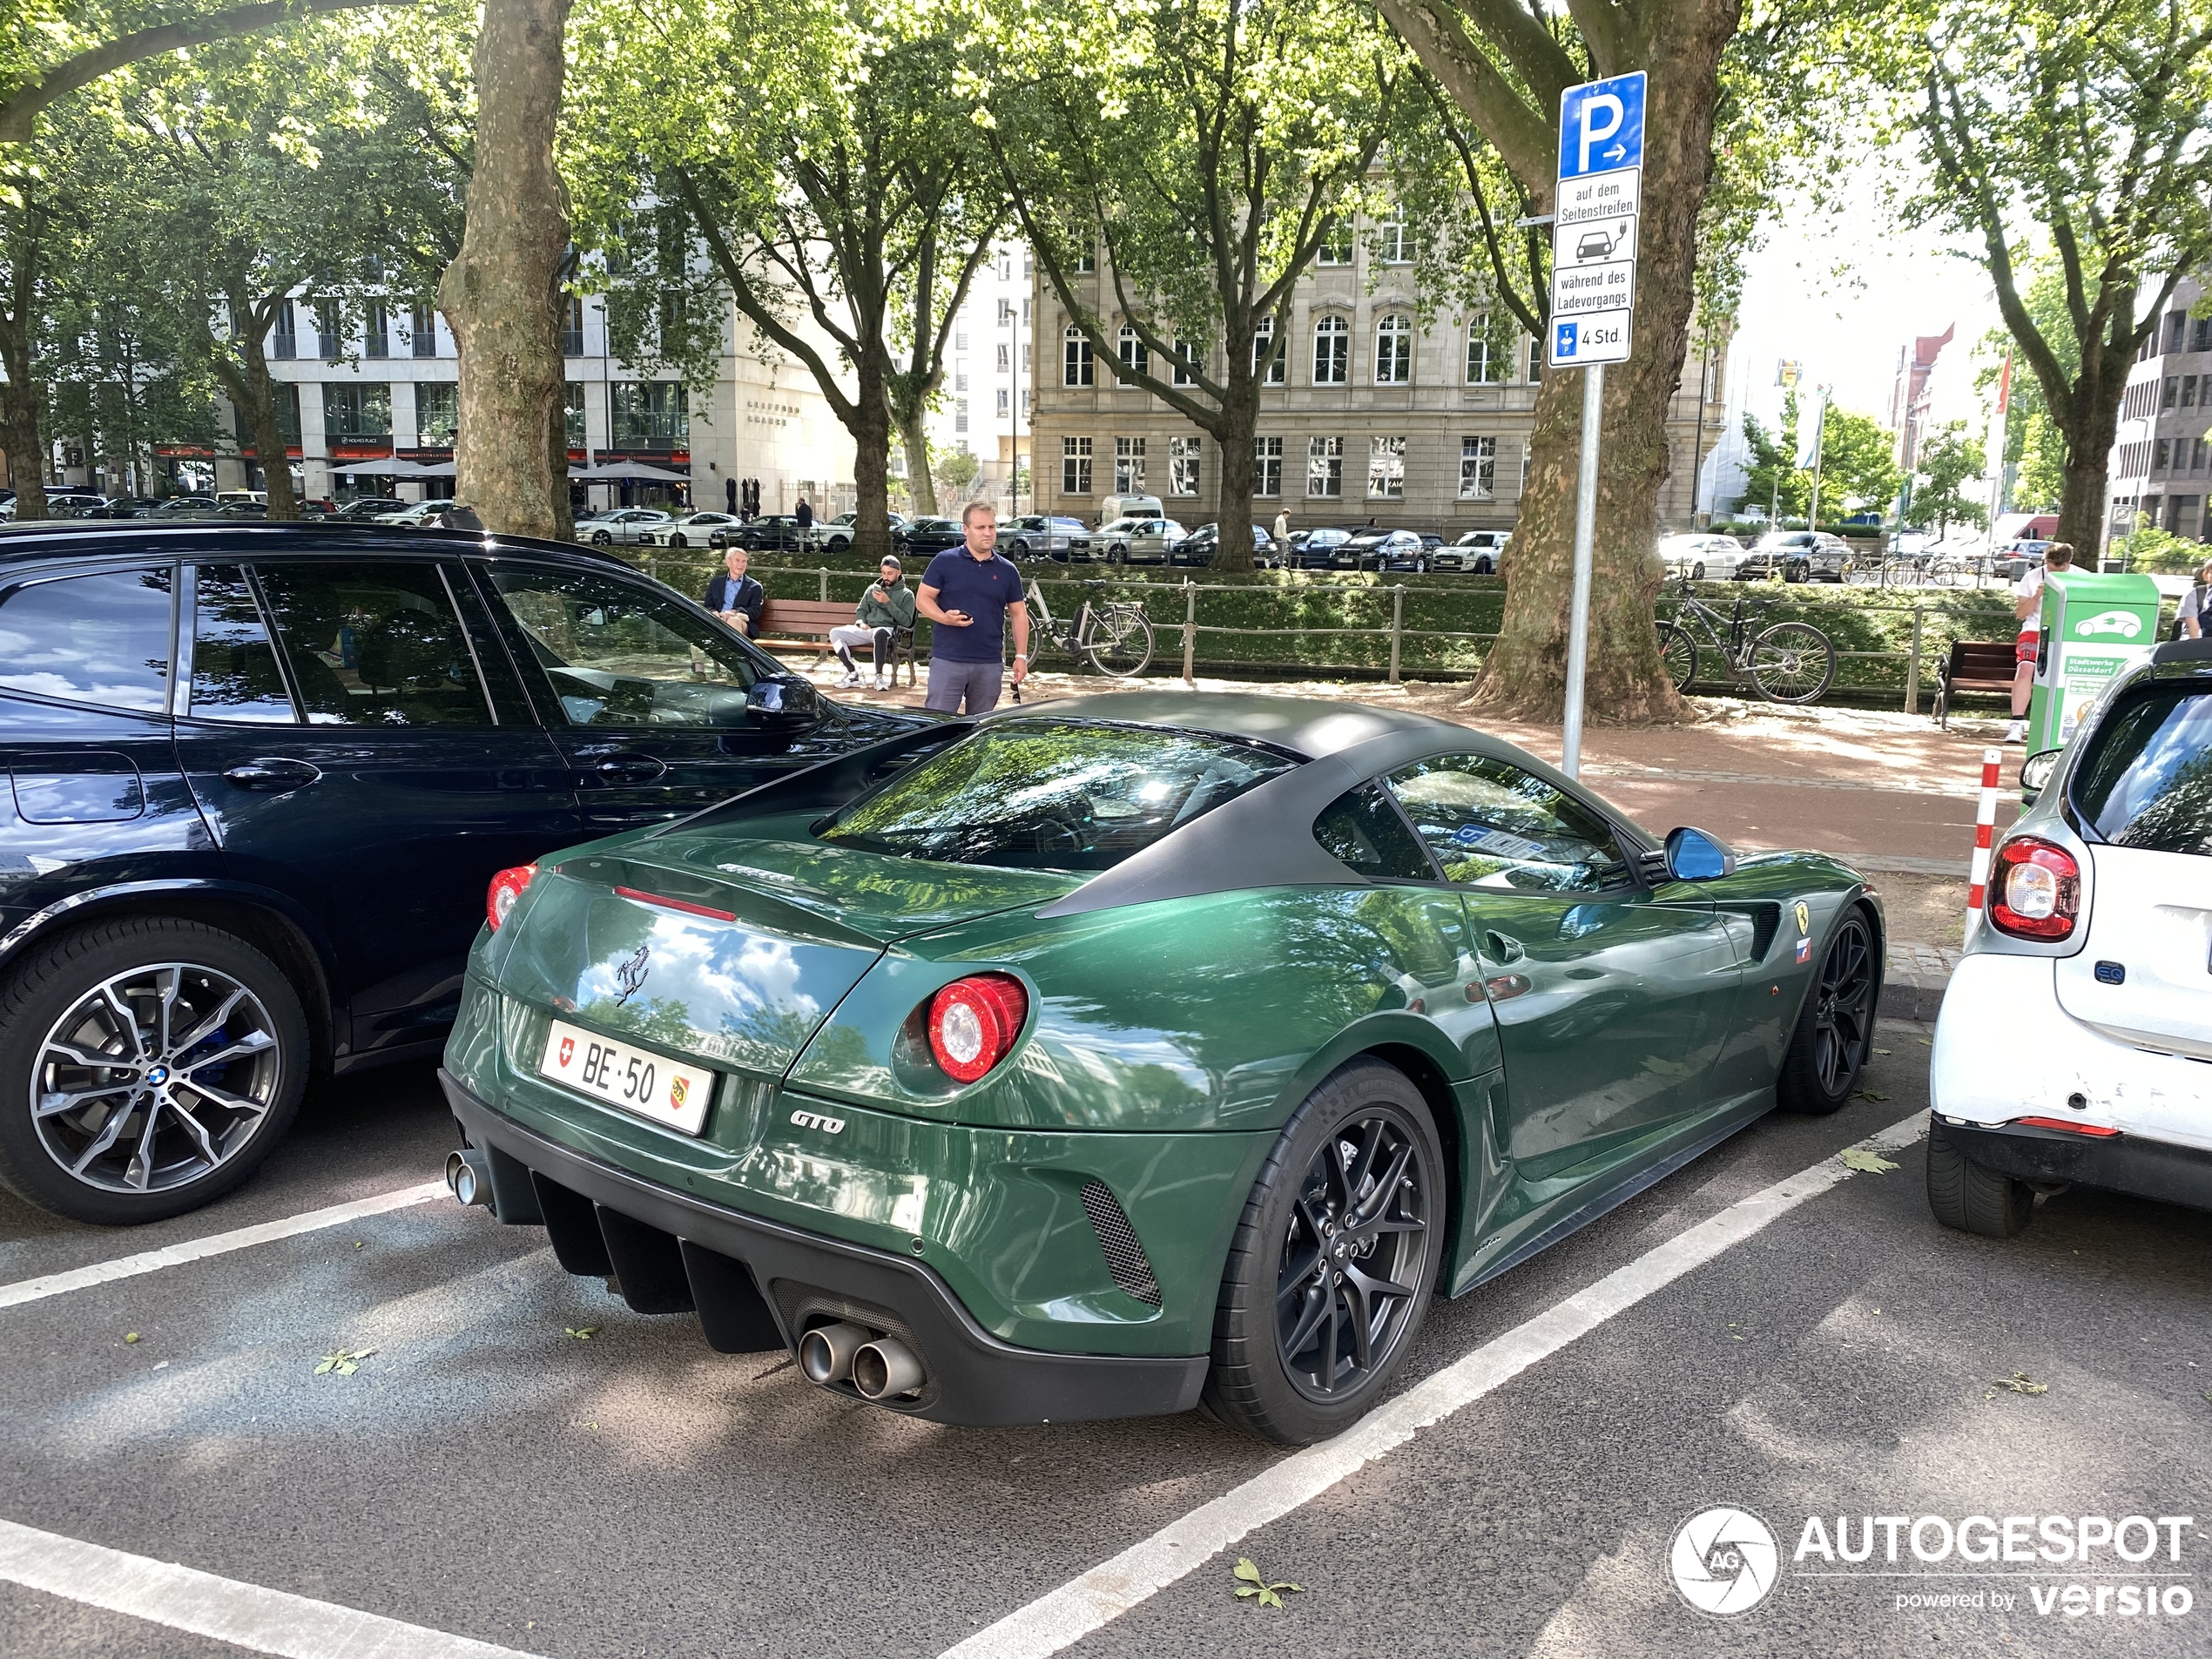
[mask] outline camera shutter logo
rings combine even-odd
[[[1765,1600],[1778,1578],[1780,1551],[1774,1534],[1760,1518],[1746,1510],[1723,1506],[1705,1509],[1687,1520],[1675,1535],[1669,1556],[1669,1573],[1678,1594],[1693,1608],[1707,1615],[1730,1616],[1747,1612]]]

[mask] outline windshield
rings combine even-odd
[[[2126,702],[2099,726],[2077,774],[2075,805],[2105,840],[2115,846],[2212,857],[2212,693],[2154,691]]]
[[[1003,867],[1094,872],[1108,869],[1198,816],[1298,763],[1269,750],[1231,739],[1166,729],[1035,719],[992,724],[921,763],[843,809],[819,833],[820,840],[901,856]]]

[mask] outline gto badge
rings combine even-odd
[[[621,994],[616,1000],[617,1007],[622,1006],[641,988],[649,970],[649,944],[641,944],[635,954],[617,965],[615,971],[617,980],[621,988]]]
[[[790,1122],[801,1129],[818,1129],[833,1135],[841,1133],[846,1125],[845,1120],[802,1110],[795,1110],[791,1114]]]
[[[1801,900],[1795,904],[1795,918],[1800,936],[1809,934],[1811,918],[1809,904]]]

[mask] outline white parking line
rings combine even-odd
[[[1039,1659],[1067,1648],[1198,1568],[1253,1530],[1286,1515],[1429,1426],[1496,1388],[1854,1173],[1836,1154],[1727,1208],[1429,1377],[1334,1439],[1302,1450],[947,1650],[941,1659]],[[1883,1152],[1908,1145],[1925,1132],[1926,1114],[1922,1111],[1856,1143],[1860,1149]]]
[[[0,1520],[0,1580],[266,1654],[296,1659],[530,1659],[518,1651],[340,1606],[232,1580]]]
[[[0,1309],[181,1264],[417,1204],[448,1195],[448,1188],[441,1179],[359,1200],[57,1273],[0,1286]]]

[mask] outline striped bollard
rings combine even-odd
[[[1986,896],[1986,885],[1992,858],[1994,821],[2003,752],[1998,748],[1985,749],[1974,846],[1970,870],[1970,889],[1965,919],[1965,931],[1968,943],[1983,916]]]

